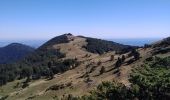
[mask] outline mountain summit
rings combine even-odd
[[[45,43],[41,46],[40,47],[39,49],[46,48],[56,44],[65,43],[67,43],[75,37],[70,33],[66,34],[65,34],[58,36],[57,36],[51,39]]]

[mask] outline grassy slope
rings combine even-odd
[[[123,64],[120,68],[120,75],[116,74],[112,74],[115,72],[114,65],[115,62],[118,57],[122,56],[114,53],[116,52],[110,52],[102,55],[94,54],[88,52],[82,48],[80,48],[81,46],[86,45],[86,44],[85,40],[81,38],[78,38],[73,41],[69,43],[65,43],[58,45],[54,45],[53,48],[60,48],[60,52],[66,53],[66,58],[78,58],[78,60],[82,62],[80,66],[72,70],[70,70],[64,73],[59,75],[55,75],[55,78],[51,80],[42,79],[31,82],[29,87],[25,89],[18,88],[14,89],[13,87],[17,84],[17,81],[12,82],[0,88],[6,91],[2,92],[0,92],[0,95],[9,95],[11,96],[6,99],[9,100],[21,100],[25,99],[31,96],[33,100],[53,100],[55,96],[61,96],[65,94],[81,95],[88,94],[88,92],[103,81],[108,81],[117,80],[120,82],[124,83],[125,85],[129,85],[128,77],[132,67],[138,65],[142,64],[143,60],[151,56],[149,52],[153,50],[149,48],[147,49],[139,49],[140,53],[142,57],[140,60],[130,65]],[[55,91],[49,91],[45,92],[47,88],[56,84],[64,84],[69,82],[73,82],[71,87],[67,87],[61,90]],[[91,83],[86,83],[83,81],[87,79],[85,78],[80,78],[81,76],[85,74],[85,72],[90,70],[95,65],[97,66],[95,70],[91,73],[89,74],[90,78],[94,81]],[[104,66],[108,72],[103,73],[105,74],[99,75],[99,72],[102,66]],[[113,61],[109,61],[111,55],[115,55],[115,60]],[[98,61],[102,61],[101,65],[97,65]],[[89,57],[85,57],[86,54],[90,55]],[[170,55],[170,54],[167,54],[166,56]],[[131,58],[127,58],[126,60],[127,60]],[[89,65],[87,69],[86,66]]]

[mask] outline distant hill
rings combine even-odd
[[[34,48],[30,47],[29,46],[17,43],[13,43],[8,45],[4,47],[1,47],[0,50],[0,63],[2,64],[7,63],[11,63],[16,61],[24,57],[34,51]]]

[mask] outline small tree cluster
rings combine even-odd
[[[148,44],[144,44],[144,47],[145,49],[150,47],[152,46]]]
[[[140,56],[140,53],[134,49],[133,49],[129,55],[134,57],[135,60],[139,60]]]

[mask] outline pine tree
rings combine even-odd
[[[121,66],[122,62],[122,61],[119,56],[118,59],[115,65],[116,68]]]
[[[100,71],[100,74],[103,74],[105,71],[105,67],[103,65]]]
[[[52,70],[50,70],[50,79],[53,79],[54,78],[54,74]]]
[[[122,62],[126,61],[125,60],[125,55],[122,55]]]
[[[140,53],[136,51],[134,54],[134,58],[135,60],[139,60],[140,56]]]

